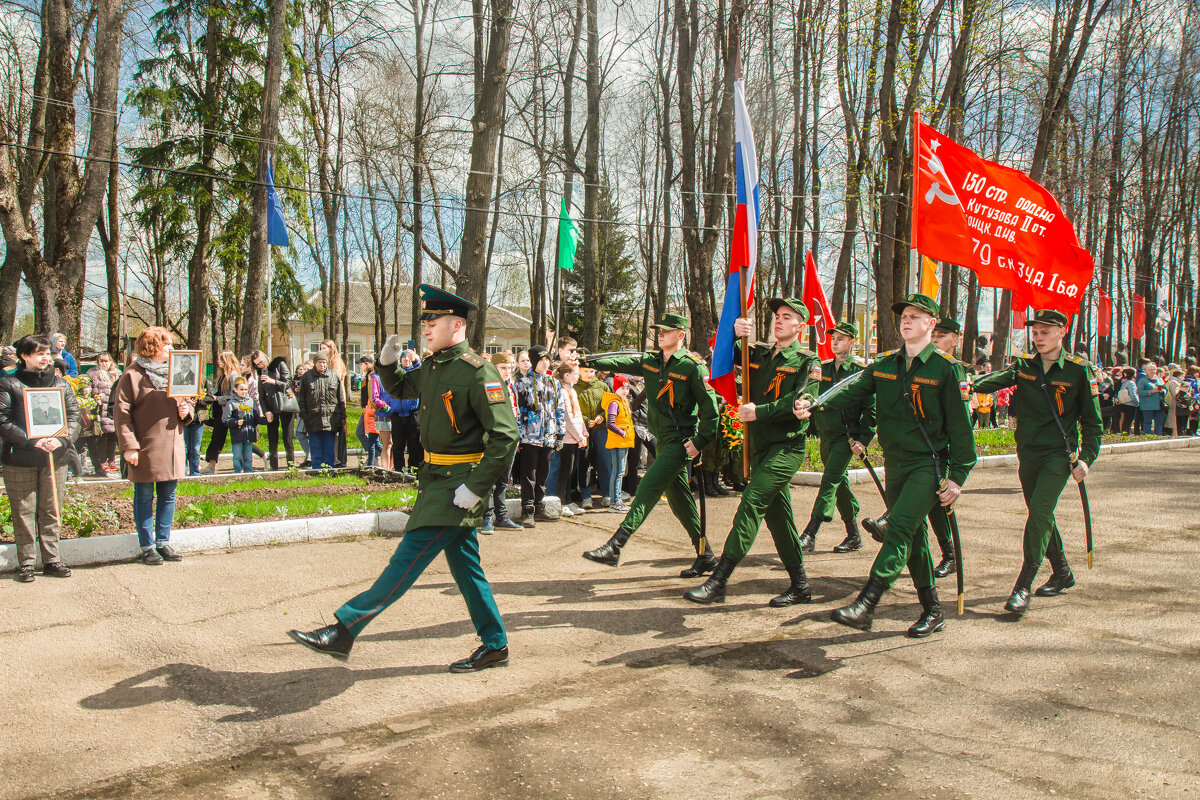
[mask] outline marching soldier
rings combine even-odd
[[[802,549],[811,553],[815,548],[815,537],[822,523],[832,521],[835,504],[845,526],[846,536],[842,543],[834,547],[835,554],[858,551],[863,546],[856,521],[860,506],[847,480],[847,469],[853,455],[863,455],[875,433],[875,402],[872,396],[857,407],[846,408],[839,412],[817,411],[813,417],[813,424],[820,437],[820,455],[824,466],[821,483],[812,510],[810,520],[800,538]],[[841,322],[830,332],[830,341],[835,357],[821,363],[821,383],[818,394],[843,379],[862,370],[863,366],[851,357],[850,353],[858,334],[857,327],[850,322]]]
[[[958,498],[962,485],[976,461],[974,441],[964,397],[969,389],[948,357],[931,344],[931,334],[939,316],[938,303],[923,294],[911,294],[893,305],[905,345],[881,356],[864,371],[862,377],[825,400],[824,409],[837,411],[876,397],[878,432],[885,456],[886,488],[889,512],[883,544],[874,561],[868,582],[853,604],[831,612],[834,622],[869,631],[876,605],[907,565],[922,605],[922,614],[907,635],[919,638],[943,629],[945,624],[934,583],[933,565],[923,523],[938,502],[949,509]],[[811,400],[800,396],[795,403],[795,415],[802,420],[810,415]]]
[[[1076,585],[1054,517],[1055,507],[1069,477],[1081,483],[1099,454],[1102,432],[1097,381],[1090,366],[1083,358],[1069,354],[1062,348],[1067,316],[1055,310],[1040,310],[1032,316],[1031,333],[1037,354],[1023,356],[1008,368],[978,379],[973,391],[990,392],[1013,386],[1021,411],[1016,437],[1020,481],[1028,510],[1023,547],[1024,562],[1005,609],[1020,616],[1028,609],[1032,584],[1044,557],[1052,566],[1051,578],[1035,592],[1039,597],[1053,597]]]
[[[957,565],[947,516],[939,511],[930,515],[928,522],[938,542],[941,553],[941,559],[934,569],[934,577],[941,578],[946,577],[955,571]],[[954,357],[961,338],[961,327],[957,320],[950,318],[942,318],[935,327],[932,337],[933,345],[941,350],[957,368],[960,382],[966,379],[966,366]]]
[[[662,313],[655,324],[659,349],[634,356],[586,357],[585,364],[598,369],[644,377],[649,430],[656,438],[656,458],[638,485],[625,518],[607,543],[583,554],[584,558],[614,567],[618,566],[621,550],[664,493],[674,514],[688,532],[698,557],[691,567],[681,572],[681,577],[696,577],[712,571],[718,563],[701,529],[697,503],[688,484],[688,464],[717,434],[718,413],[715,395],[705,383],[708,373],[703,363],[683,349],[689,320],[679,314]]]
[[[739,406],[739,418],[746,424],[752,469],[741,498],[721,558],[707,582],[683,595],[686,599],[703,604],[724,601],[727,582],[734,568],[750,550],[764,518],[790,579],[789,588],[769,602],[774,608],[811,602],[811,592],[803,565],[803,556],[791,502],[790,481],[804,461],[806,421],[797,420],[792,411],[793,398],[800,392],[820,390],[821,364],[814,353],[800,348],[798,337],[809,317],[804,302],[795,298],[771,299],[768,304],[774,313],[773,331],[776,343],[752,346],[750,354],[749,395],[752,401]],[[739,337],[753,335],[750,319],[736,319],[733,332]],[[734,349],[740,353],[740,342]]]
[[[344,660],[362,629],[409,588],[438,553],[444,551],[453,578],[463,596],[482,644],[471,656],[450,665],[450,672],[470,672],[509,664],[506,631],[480,563],[477,532],[484,510],[484,500],[511,462],[519,433],[506,388],[493,364],[470,350],[465,340],[467,317],[478,308],[460,297],[429,285],[421,285],[423,335],[432,354],[415,370],[407,372],[396,364],[403,350],[401,334],[391,335],[380,352],[378,372],[384,389],[395,398],[419,399],[419,425],[426,458],[418,473],[419,491],[402,540],[376,583],[335,611],[336,624],[310,632],[290,631],[296,642]]]

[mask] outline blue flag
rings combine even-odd
[[[289,240],[281,201],[275,188],[273,178],[273,160],[269,159],[267,173],[267,199],[268,203],[267,216],[267,241],[269,245],[289,246]]]

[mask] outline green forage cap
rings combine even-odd
[[[896,314],[901,314],[905,308],[911,306],[919,309],[931,315],[935,318],[941,318],[940,309],[937,302],[924,294],[916,293],[908,295],[904,300],[893,303],[891,309]]]
[[[794,311],[799,315],[801,322],[807,322],[809,318],[809,313],[807,308],[803,301],[797,298],[790,297],[788,298],[775,298],[768,300],[767,304],[773,313],[778,311],[782,307],[786,306]]]
[[[655,322],[651,327],[664,330],[688,330],[689,323],[687,318],[682,315],[668,312],[664,312],[658,316]]]
[[[942,318],[935,326],[934,331],[941,332],[959,334],[961,333],[961,327],[957,320],[950,318]]]
[[[834,327],[833,332],[840,333],[854,339],[858,339],[858,330],[856,325],[852,323],[843,321],[839,323]]]
[[[1035,323],[1040,323],[1064,327],[1067,325],[1068,321],[1066,314],[1056,310],[1048,309],[1036,310],[1028,322]]]
[[[452,315],[467,318],[470,312],[479,310],[476,305],[459,296],[434,286],[422,283],[419,287],[422,304],[420,319],[424,321],[438,319],[443,316]]]

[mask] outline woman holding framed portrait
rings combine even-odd
[[[174,512],[176,488],[185,471],[184,428],[194,415],[194,397],[170,397],[169,386],[173,376],[170,371],[171,333],[163,327],[151,326],[144,330],[134,344],[135,358],[117,382],[114,409],[114,423],[122,457],[129,467],[129,478],[134,484],[133,513],[144,564],[160,565],[165,561],[178,561],[183,559],[169,544]]]
[[[44,575],[66,578],[72,571],[62,563],[58,551],[62,509],[65,498],[67,462],[65,456],[69,443],[80,434],[81,414],[73,392],[65,380],[56,376],[48,337],[29,334],[16,342],[17,368],[14,373],[0,378],[0,437],[3,441],[0,459],[4,466],[4,482],[12,513],[12,521],[18,558],[17,581],[30,582],[35,579],[35,564],[40,544]]]

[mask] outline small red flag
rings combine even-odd
[[[1132,295],[1132,310],[1131,333],[1133,339],[1143,339],[1145,335],[1145,324],[1146,320],[1145,299],[1136,293]]]
[[[1013,290],[1015,305],[1077,313],[1085,291],[1093,276],[1094,266],[1090,253],[1080,246],[1075,230],[1053,195],[1022,172],[987,160],[924,124],[917,117],[914,124],[914,201],[911,248],[934,259],[959,265],[976,272],[982,285]]]
[[[1103,289],[1098,289],[1098,309],[1097,332],[1097,336],[1110,336],[1111,332],[1112,314],[1112,303],[1111,298]]]
[[[1026,326],[1027,310],[1026,306],[1019,309],[1014,307],[1012,311],[1012,329],[1015,330],[1024,329]]]
[[[806,254],[806,263],[802,299],[809,312],[810,325],[815,329],[818,357],[823,361],[835,358],[828,333],[834,326],[832,315],[818,275],[811,251]]]

